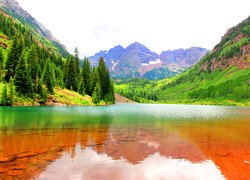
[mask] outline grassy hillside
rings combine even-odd
[[[48,95],[48,97],[45,101],[41,101],[41,100],[38,96],[33,98],[26,97],[22,96],[18,96],[16,93],[13,98],[14,102],[13,106],[36,106],[45,105],[52,106],[71,105],[77,105],[81,106],[94,105],[92,101],[92,97],[91,97],[87,95],[84,96],[76,92],[71,91],[66,89],[63,89],[59,87],[55,88],[55,94],[53,95]],[[0,97],[2,97],[2,91],[5,85],[4,84],[0,82]],[[10,93],[9,90],[9,84],[8,87],[8,94]]]
[[[116,85],[116,91],[127,97],[140,102],[152,102],[152,97],[151,99],[144,95],[148,93],[156,95],[156,100],[153,102],[162,103],[177,103],[200,104],[210,104],[233,105],[250,105],[250,17],[235,27],[231,28],[224,36],[219,44],[206,56],[196,65],[178,76],[168,79],[156,81],[133,80],[126,82],[118,82]]]

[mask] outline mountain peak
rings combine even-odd
[[[134,47],[132,48],[136,47],[149,49],[147,47],[140,43],[136,41],[136,42],[133,43],[128,46],[128,48],[130,47]]]

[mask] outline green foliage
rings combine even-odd
[[[13,44],[10,50],[7,60],[5,69],[7,70],[7,75],[6,73],[5,79],[8,83],[10,78],[10,77],[14,77],[18,63],[19,60],[21,56],[23,49],[23,38],[19,35],[18,35],[14,37],[14,39]]]
[[[80,68],[79,52],[76,47],[74,55],[69,55],[65,61],[65,53],[63,49],[60,49],[60,45],[45,38],[37,32],[37,27],[33,27],[32,22],[28,22],[24,19],[21,19],[10,12],[5,9],[4,11],[14,17],[13,19],[0,14],[0,40],[4,42],[1,44],[4,53],[2,53],[2,49],[0,46],[0,82],[2,82],[2,77],[4,77],[7,82],[7,87],[9,87],[9,104],[24,104],[45,103],[47,99],[47,93],[54,94],[56,89],[61,88],[66,88],[74,91],[78,91],[82,95],[86,94],[91,95],[94,91],[99,103],[100,101],[104,100],[108,103],[114,103],[114,94],[110,82],[109,73],[104,62],[100,63],[100,66],[96,69],[95,73],[91,74],[92,69],[87,58],[84,59],[82,70]],[[78,104],[89,104],[89,100],[91,101],[90,96],[88,100],[79,100]],[[103,82],[101,83],[98,70],[101,72]],[[105,96],[102,92],[102,88],[105,89]],[[4,64],[6,64],[6,68],[4,70]],[[78,94],[78,97],[83,97]],[[16,21],[15,18],[20,19]],[[6,63],[4,60],[6,56]]]
[[[0,17],[0,31],[7,35],[8,36],[12,36],[14,35],[16,30],[15,24],[10,18],[6,18],[1,12]]]
[[[96,83],[96,85],[93,92],[92,99],[93,103],[96,104],[100,103],[102,94],[101,89],[101,87],[99,83],[100,82]]]
[[[98,69],[94,68],[93,71],[91,78],[91,82],[90,91],[93,92],[95,88],[97,83],[100,84],[100,79]]]
[[[4,60],[2,48],[0,48],[0,83],[2,80],[2,76],[4,68]]]
[[[28,55],[27,56],[27,61],[28,67],[32,81],[36,90],[37,86],[38,81],[37,83],[38,72],[39,58],[36,47],[34,44],[29,51]]]
[[[128,80],[124,82],[116,82],[116,92],[128,98],[138,102],[142,102],[147,103],[151,102],[168,103],[196,103],[214,104],[227,104],[227,105],[245,101],[248,102],[250,101],[250,69],[240,70],[234,67],[224,71],[215,71],[211,73],[207,72],[202,72],[199,74],[188,71],[176,77],[164,80],[158,81],[141,80],[141,79]]]
[[[242,39],[236,43],[233,44],[225,47],[221,52],[221,56],[222,56],[226,58],[231,58],[236,55],[240,52],[240,49],[241,47],[250,43],[250,38],[244,38]]]
[[[6,83],[5,85],[2,92],[1,103],[0,105],[5,106],[10,105],[10,103],[7,93],[7,88]]]
[[[71,55],[69,56],[68,57],[66,62],[65,71],[65,86],[67,89],[71,89],[75,91],[77,91],[78,87],[77,79],[76,74],[75,62],[75,58]]]
[[[85,56],[82,69],[82,75],[81,75],[83,79],[85,87],[85,93],[89,95],[91,95],[91,69],[89,61]]]
[[[51,60],[49,59],[48,59],[46,64],[43,77],[43,81],[45,84],[47,88],[47,92],[50,94],[54,94],[54,85],[53,78],[54,76],[52,68]]]
[[[85,95],[85,86],[83,78],[81,77],[78,88],[78,93],[82,95]]]
[[[18,62],[16,70],[14,83],[16,87],[16,91],[18,94],[31,97],[33,93],[32,83],[31,78],[28,73],[28,70],[26,61],[25,56],[25,52],[23,52]]]
[[[14,81],[14,80],[11,76],[10,81],[10,94],[9,98],[11,106],[14,102],[15,90]]]
[[[47,93],[43,86],[43,80],[41,79],[39,79],[38,84],[38,95],[39,93],[41,100],[42,98],[43,103],[47,98]]]
[[[104,102],[105,100],[106,104],[114,104],[115,102],[115,96],[114,83],[112,80],[110,86],[110,90],[109,94],[107,94],[104,98]]]
[[[143,79],[144,78],[151,80],[159,80],[171,77],[176,75],[177,73],[172,71],[167,68],[154,68],[153,70],[149,71],[143,75]]]
[[[100,83],[102,91],[102,99],[109,94],[110,94],[110,77],[108,68],[107,68],[103,58],[102,56],[99,61],[98,67],[98,71],[100,79]]]
[[[119,85],[116,85],[116,92],[134,101],[144,103],[149,102],[153,102],[158,100],[158,93],[152,88],[150,87],[155,87],[156,85],[157,84],[153,82],[155,81],[151,81],[146,79],[130,79],[128,80],[123,81],[116,83]]]
[[[77,81],[80,76],[80,65],[79,56],[79,52],[77,48],[76,47],[74,51],[75,55],[74,53],[75,65],[75,70]]]

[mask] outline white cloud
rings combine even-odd
[[[187,48],[191,46],[201,46],[211,49],[220,39],[227,29],[237,24],[249,16],[250,0],[233,0],[229,1],[223,0],[208,0],[204,1],[196,0],[135,0],[70,0],[37,0],[33,1],[29,0],[18,0],[23,8],[29,12],[49,29],[51,30],[55,37],[67,46],[69,51],[73,52],[74,47],[78,46],[82,56],[87,55],[91,55],[100,50],[107,50],[112,47],[119,44],[126,46],[135,41],[140,42],[158,53],[164,50],[179,48]]]
[[[71,154],[64,153],[63,156],[55,161],[46,168],[46,171],[39,175],[38,180],[49,179],[67,179],[71,180],[76,179],[114,179],[114,178],[123,180],[124,179],[128,180],[141,179],[149,180],[154,179],[177,179],[192,180],[196,179],[219,180],[223,180],[225,179],[221,172],[211,160],[207,160],[202,162],[197,163],[193,163],[187,160],[183,159],[174,159],[170,157],[166,157],[162,156],[158,153],[152,154],[145,159],[139,163],[134,165],[123,158],[116,160],[113,159],[106,154],[98,154],[90,148],[85,148],[82,152],[77,144],[74,158],[72,158]]]

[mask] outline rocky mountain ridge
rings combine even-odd
[[[142,44],[138,42],[134,42],[126,48],[119,45],[113,48],[108,51],[101,51],[90,57],[89,58],[92,64],[96,65],[101,55],[105,60],[108,66],[112,76],[116,78],[137,78],[144,77],[147,73],[146,77],[152,77],[149,79],[160,79],[172,76],[179,73],[184,69],[189,67],[195,64],[204,56],[210,51],[204,48],[197,47],[193,47],[186,49],[181,49],[170,51],[164,51],[160,54],[155,53]],[[156,74],[161,74],[161,78],[153,77],[158,75]],[[162,74],[165,74],[163,77]]]

